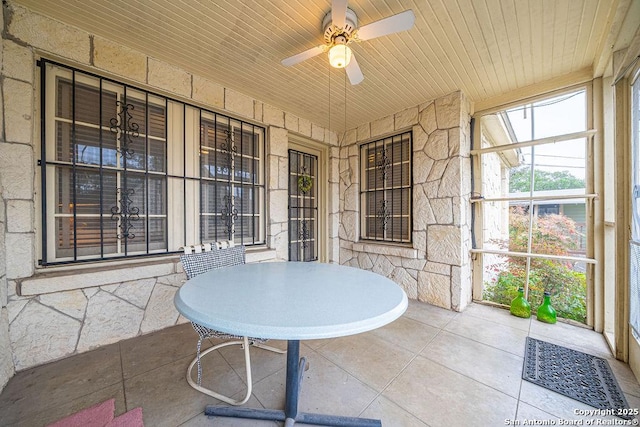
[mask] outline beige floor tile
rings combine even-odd
[[[462,316],[470,316],[477,317],[497,323],[526,331],[529,331],[532,319],[530,318],[526,319],[511,315],[508,309],[477,303],[473,303],[466,308],[462,314]]]
[[[422,323],[405,316],[404,316],[391,323],[381,328],[375,330],[371,332],[374,335],[394,344],[410,351],[416,353],[423,349],[436,335],[439,331],[439,329]]]
[[[534,425],[533,423],[540,421],[547,421],[550,423],[547,425],[557,425],[560,420],[559,418],[535,407],[527,404],[521,401],[518,405],[518,410],[516,420],[520,421],[520,425]],[[554,422],[557,424],[549,424]]]
[[[319,353],[377,391],[382,391],[385,386],[402,371],[414,356],[414,353],[398,346],[371,333],[365,333],[336,339],[331,343],[319,349]]]
[[[502,350],[462,337],[443,331],[422,351],[421,355],[466,376],[515,398],[519,395],[524,358]]]
[[[381,396],[375,399],[371,404],[361,415],[361,417],[381,420],[383,426],[404,427],[427,427],[427,425],[411,414],[399,406],[383,396]]]
[[[185,374],[191,358],[187,357],[124,381],[125,391],[128,405],[132,407],[142,407],[145,425],[154,426],[175,426],[195,416],[204,409],[206,404],[219,404],[218,400],[197,391],[188,385]],[[221,393],[233,396],[243,392],[245,384],[233,371],[220,355],[213,352],[203,359],[203,384]]]
[[[167,328],[163,330],[120,342],[122,353],[122,364],[124,375],[127,379],[190,355],[195,358],[198,335],[189,323]],[[211,345],[207,341],[203,345],[203,350]]]
[[[58,406],[66,402],[70,402],[121,382],[122,378],[119,347],[117,343],[69,358],[23,371],[15,375],[8,383],[0,396],[0,425],[4,425],[2,420],[7,417],[19,419],[30,414],[38,407],[37,411]]]
[[[374,390],[314,351],[305,352],[301,355],[308,359],[309,368],[304,374],[299,401],[299,411],[304,412],[348,416],[353,417],[357,416],[373,401],[377,394]],[[265,407],[270,408],[282,409],[284,405],[286,371],[284,369],[254,385],[254,393],[258,399]]]
[[[459,315],[453,320],[447,324],[444,330],[457,335],[465,337],[519,356],[524,357],[525,345],[526,331],[499,323],[472,316]]]
[[[438,307],[423,303],[418,302],[414,300],[410,300],[404,316],[421,322],[436,328],[442,328],[458,315],[455,312]]]
[[[504,425],[504,419],[512,419],[516,416],[517,399],[510,397],[505,394],[425,358],[419,355],[383,393],[383,395],[430,426],[495,426]]]
[[[182,427],[276,427],[284,424],[278,422],[226,417],[212,417],[204,415],[204,406],[203,408],[203,412],[188,420],[184,423],[179,425]],[[254,395],[252,396],[248,402],[242,406],[249,408],[263,408]]]
[[[560,345],[597,356],[606,358],[613,357],[610,350],[603,335],[596,332],[590,329],[572,325],[562,322],[558,322],[554,324],[549,324],[532,319],[531,326],[530,337]]]
[[[251,372],[254,383],[259,381],[286,367],[286,354],[281,354],[252,346],[250,349]],[[222,348],[218,351],[232,367],[237,374],[246,382],[246,373],[244,351],[239,344]],[[270,340],[264,344],[277,348],[286,350],[287,346],[285,341],[278,341]]]
[[[127,411],[125,403],[124,391],[121,383],[119,383],[79,397],[73,400],[62,401],[44,410],[40,407],[34,406],[28,411],[22,414],[21,419],[12,419],[0,416],[0,425],[5,426],[25,427],[44,426],[60,420],[82,410],[103,402],[110,399],[115,399],[115,407],[114,416],[118,416]]]

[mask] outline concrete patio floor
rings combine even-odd
[[[561,323],[550,325],[531,319],[511,317],[507,310],[473,303],[461,314],[411,300],[408,310],[400,319],[380,329],[359,335],[333,339],[302,342],[301,353],[310,361],[310,369],[305,373],[300,400],[300,411],[380,418],[385,427],[412,426],[495,426],[523,424],[525,420],[575,420],[607,419],[577,414],[591,407],[521,379],[526,335],[607,358],[631,408],[640,408],[640,386],[627,365],[612,358],[602,335],[587,329]],[[142,406],[145,426],[275,426],[279,423],[220,418],[210,419],[203,415],[205,405],[219,402],[190,388],[185,379],[186,369],[195,354],[197,336],[189,324],[183,324],[17,373],[0,394],[0,426],[43,426],[82,409],[115,397],[117,415]],[[254,385],[253,394],[246,407],[282,408],[284,400],[285,356],[253,348],[252,355]],[[204,381],[228,394],[241,395],[245,386],[242,353],[236,346],[223,348],[204,363]],[[273,340],[269,344],[284,348],[287,343]]]

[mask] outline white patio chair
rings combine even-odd
[[[189,366],[187,373],[187,381],[194,389],[232,405],[241,405],[247,402],[252,392],[252,380],[249,349],[251,346],[282,354],[287,351],[265,345],[266,339],[240,336],[225,333],[211,329],[195,323],[191,321],[192,326],[199,336],[197,344],[197,355]],[[201,358],[213,351],[232,345],[240,345],[244,351],[245,365],[247,381],[247,389],[245,397],[239,401],[202,386],[202,373]],[[241,264],[245,264],[245,248],[242,244],[237,246],[229,241],[184,247],[184,254],[181,254],[180,259],[188,279],[196,276],[212,269]],[[210,338],[226,339],[231,340],[216,345],[201,352],[202,341]],[[197,382],[192,379],[192,369],[197,364]]]

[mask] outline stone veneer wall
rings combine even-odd
[[[185,277],[176,256],[134,262],[65,267],[38,268],[39,246],[38,234],[39,178],[36,165],[39,157],[39,98],[37,58],[43,56],[161,93],[235,116],[263,123],[267,130],[267,249],[247,252],[248,261],[283,260],[288,257],[287,166],[288,134],[294,133],[337,149],[336,134],[308,121],[209,80],[110,41],[35,13],[10,1],[3,1],[2,60],[2,85],[0,159],[0,258],[0,390],[14,372],[100,346],[172,325],[182,321],[172,304],[173,295]],[[337,237],[337,203],[329,207],[329,215],[334,219],[329,225],[329,235]],[[338,243],[329,240],[329,259],[337,259]],[[337,186],[337,170],[330,171],[330,180]]]
[[[347,132],[341,147],[340,174],[340,185],[342,221],[340,231],[340,263],[373,271],[392,278],[406,290],[408,297],[461,312],[471,300],[471,236],[470,194],[471,190],[470,137],[470,120],[471,106],[460,91],[449,95],[364,125]],[[359,143],[394,134],[407,129],[413,130],[413,230],[411,247],[359,241]]]

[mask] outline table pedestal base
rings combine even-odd
[[[287,351],[287,364],[285,410],[261,409],[208,405],[205,409],[205,415],[278,421],[285,421],[285,427],[290,427],[297,423],[304,424],[313,424],[326,426],[347,427],[382,427],[381,420],[308,413],[298,413],[298,401],[301,383],[307,363],[305,358],[299,358],[299,340],[289,340]]]

